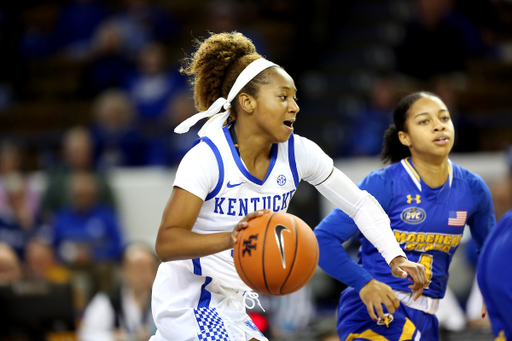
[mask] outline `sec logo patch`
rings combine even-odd
[[[282,174],[277,177],[277,183],[280,187],[281,186],[285,185],[286,181],[286,177]]]
[[[412,224],[418,224],[424,221],[426,217],[426,212],[422,209],[418,207],[412,207],[404,210],[401,214],[401,218],[405,223]]]

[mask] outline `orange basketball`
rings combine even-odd
[[[315,236],[312,230],[303,220],[291,214],[282,212],[270,212],[249,221],[248,227],[240,232],[233,253],[235,267],[242,280],[255,291],[267,295],[287,295],[300,289],[311,279],[317,266],[319,257],[319,247]]]

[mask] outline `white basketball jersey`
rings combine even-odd
[[[264,180],[255,177],[248,172],[236,149],[229,132],[228,126],[209,136],[202,138],[200,143],[207,143],[215,154],[217,161],[217,165],[211,165],[219,168],[219,177],[216,187],[207,196],[192,231],[197,233],[204,234],[220,232],[230,232],[243,217],[250,213],[259,209],[269,209],[274,212],[286,212],[300,180],[295,162],[294,149],[294,138],[293,134],[287,142],[272,145],[270,165]],[[208,276],[218,280],[220,285],[235,288],[250,290],[240,279],[235,269],[231,249],[210,256],[202,257],[199,261],[194,259],[195,272],[199,271],[198,266],[200,266],[201,275]]]
[[[231,232],[238,222],[249,213],[261,209],[269,209],[274,212],[286,212],[298,185],[302,178],[314,184],[324,181],[332,171],[333,162],[317,145],[306,139],[292,134],[287,142],[274,144],[271,151],[271,161],[265,178],[261,180],[255,177],[248,172],[238,154],[227,127],[200,139],[200,144],[206,144],[210,147],[198,146],[188,154],[191,158],[184,161],[178,170],[178,174],[174,185],[182,188],[199,197],[205,198],[192,232],[206,234],[222,232]],[[245,311],[245,291],[252,291],[241,279],[236,271],[231,249],[211,255],[194,259],[180,260],[161,263],[153,287],[152,311],[158,330],[152,341],[170,340],[177,341],[205,340],[213,334],[220,340],[246,340],[254,338],[258,340],[267,340],[258,330]],[[230,338],[224,337],[226,333],[230,334]],[[296,162],[295,151],[298,153]],[[213,175],[218,173],[218,179]],[[213,152],[214,159],[209,149]]]

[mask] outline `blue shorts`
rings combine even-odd
[[[347,288],[341,294],[338,312],[338,316],[337,331],[341,341],[356,341],[367,340],[390,341],[404,341],[408,340],[421,341],[439,341],[438,326],[438,321],[436,316],[408,307],[402,304],[396,309],[394,314],[388,314],[386,308],[383,306],[384,311],[388,317],[388,326],[382,321],[375,322],[368,314],[366,306],[361,300],[357,291],[351,288]]]

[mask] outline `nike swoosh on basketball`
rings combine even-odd
[[[275,226],[274,230],[276,241],[279,247],[280,253],[283,269],[286,269],[286,265],[284,247],[284,242],[283,237],[282,235],[283,231],[291,232],[286,226],[279,224]]]
[[[243,182],[236,184],[231,184],[228,180],[227,187],[230,188],[231,188],[239,186],[244,183],[245,182]]]

